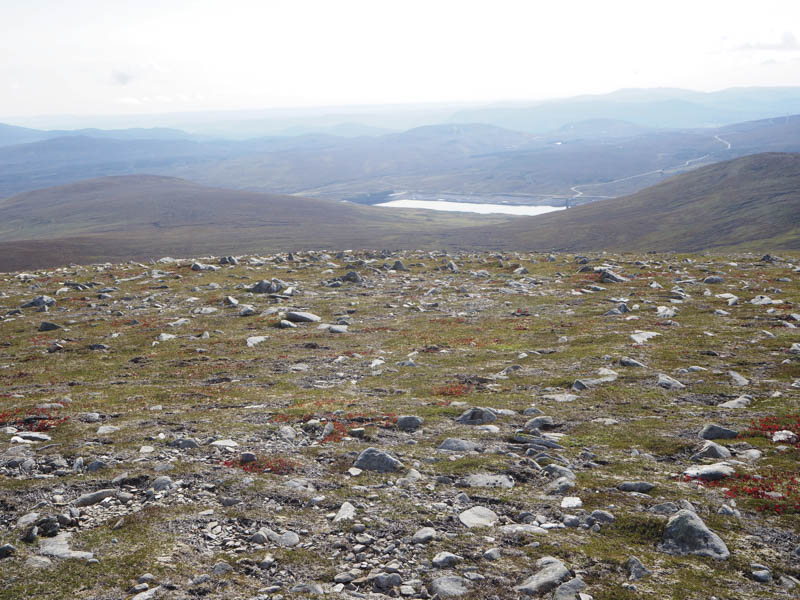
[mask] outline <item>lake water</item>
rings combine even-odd
[[[535,206],[477,203],[454,202],[438,200],[434,201],[404,199],[406,200],[395,200],[375,205],[382,207],[416,209],[425,209],[445,211],[466,212],[485,214],[505,214],[523,216],[534,216],[565,209],[564,207],[544,206]]]

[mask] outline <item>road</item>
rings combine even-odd
[[[606,182],[573,186],[569,189],[575,194],[569,199],[574,200],[585,195],[579,188],[585,188],[612,184],[641,177],[655,174],[676,173],[688,167],[693,163],[709,158],[712,154],[707,154],[697,158],[687,160],[681,165],[664,169],[658,169],[621,178]],[[733,144],[717,135],[713,138],[726,146],[725,150],[730,150]],[[586,197],[605,199],[613,198],[614,196],[591,195]]]

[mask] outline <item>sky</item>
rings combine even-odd
[[[800,3],[796,0],[694,0],[690,1],[540,0],[422,0],[157,0],[0,0],[0,122],[37,115],[118,115],[317,106],[449,102],[482,103],[562,97],[633,87],[678,87],[707,91],[736,86],[800,86]]]

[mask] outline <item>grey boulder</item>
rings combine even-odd
[[[638,580],[648,576],[653,573],[643,565],[643,564],[636,556],[630,556],[626,564],[629,574],[629,580]]]
[[[28,302],[21,305],[22,308],[38,308],[46,306],[53,306],[56,300],[51,297],[45,295],[41,295],[36,297],[32,300]]]
[[[465,487],[476,487],[493,488],[512,489],[514,486],[514,480],[506,474],[473,474],[458,480],[457,485]]]
[[[379,472],[393,472],[404,468],[403,463],[385,452],[373,447],[363,450],[354,464],[355,467],[365,470]]]
[[[309,312],[295,311],[291,311],[286,313],[286,319],[291,322],[295,323],[310,322],[317,322],[321,321],[321,317]]]
[[[481,425],[494,422],[497,418],[496,412],[488,408],[476,407],[475,408],[471,408],[466,411],[456,419],[456,422],[469,425]]]
[[[454,438],[447,438],[439,445],[437,449],[440,450],[462,452],[466,452],[475,450],[479,447],[476,443],[466,440]]]
[[[424,421],[421,417],[410,415],[404,415],[399,417],[398,416],[397,424],[398,428],[403,431],[410,432],[415,431],[421,427]]]
[[[724,462],[720,462],[709,465],[702,465],[690,467],[684,471],[684,475],[690,478],[694,478],[714,481],[726,478],[731,476],[735,473],[735,469],[731,466]]]
[[[555,589],[558,585],[566,580],[570,577],[570,572],[562,561],[550,556],[545,556],[536,561],[537,572],[529,577],[514,589],[525,595],[534,596],[541,596]]]
[[[707,440],[722,439],[735,439],[739,434],[739,432],[714,424],[706,424],[701,430],[698,435],[702,438]]]
[[[663,536],[663,543],[661,548],[664,552],[675,555],[685,555],[689,554],[708,557],[719,560],[725,560],[729,558],[730,552],[721,538],[707,527],[700,517],[693,512],[686,510],[680,510],[668,520]]]
[[[116,489],[101,489],[101,490],[83,495],[76,499],[74,503],[76,507],[84,507],[96,504],[100,502],[106,498],[114,496],[116,493]]]
[[[630,492],[647,493],[653,489],[655,485],[651,483],[642,481],[628,481],[620,484],[616,487],[621,491]]]
[[[705,458],[718,459],[727,459],[731,457],[731,452],[726,447],[709,440],[707,440],[697,452],[690,457],[692,461],[698,461]]]

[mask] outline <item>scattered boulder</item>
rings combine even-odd
[[[309,312],[295,311],[291,311],[286,313],[286,320],[293,323],[300,323],[317,322],[321,321],[321,317]]]
[[[712,423],[704,426],[699,433],[699,437],[706,440],[725,439],[734,439],[739,436],[739,432],[734,430],[723,427]]]
[[[714,481],[726,478],[731,476],[735,473],[735,469],[726,463],[721,462],[708,465],[704,465],[689,467],[683,472],[687,477]]]
[[[561,583],[567,580],[571,576],[569,571],[562,561],[548,555],[537,560],[535,564],[537,572],[529,577],[522,583],[514,589],[523,594],[529,596],[541,596],[553,590]]]
[[[376,448],[370,447],[361,452],[354,465],[356,467],[360,469],[382,473],[398,471],[404,468],[403,463],[385,452]]]
[[[493,422],[497,420],[497,415],[495,411],[491,409],[479,407],[475,407],[467,410],[455,420],[456,422],[468,425],[482,425]]]
[[[438,446],[438,450],[461,452],[467,452],[475,450],[478,448],[478,444],[470,441],[454,438],[447,438]]]
[[[489,527],[495,524],[499,518],[498,515],[491,510],[481,506],[475,506],[459,514],[459,519],[467,528],[485,527]]]
[[[685,555],[689,554],[708,557],[719,560],[727,560],[730,555],[728,548],[720,537],[709,529],[696,513],[686,510],[680,510],[668,520],[663,536],[663,542],[660,548],[667,553],[677,555]]]

